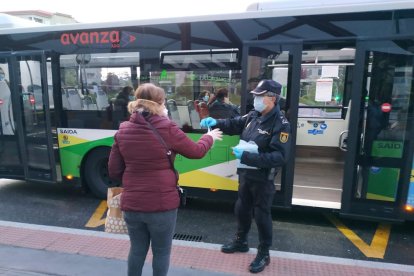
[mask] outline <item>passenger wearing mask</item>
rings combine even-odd
[[[290,133],[291,129],[288,121],[279,108],[278,101],[281,90],[281,85],[273,80],[262,80],[251,93],[254,97],[254,109],[244,116],[231,119],[215,119],[210,117],[202,120],[199,124],[203,127],[216,127],[222,129],[224,133],[231,135],[240,135],[240,139],[250,143],[254,142],[257,146],[257,152],[247,151],[237,146],[233,148],[233,153],[240,163],[246,166],[237,169],[239,180],[238,197],[235,207],[235,212],[237,219],[237,229],[234,240],[222,246],[221,251],[224,253],[245,252],[249,251],[248,240],[248,235],[253,217],[256,223],[259,235],[259,244],[256,257],[251,263],[249,267],[250,272],[255,273],[263,271],[270,262],[269,250],[272,244],[272,234],[273,230],[272,223],[271,208],[275,191],[274,180],[276,175],[282,166],[286,164],[291,150]]]
[[[201,119],[205,118],[209,116],[209,110],[208,108],[209,102],[211,98],[211,94],[209,91],[205,90],[200,93],[198,100],[197,99],[194,103],[195,110],[198,112],[200,119]]]
[[[128,260],[128,276],[141,275],[145,259],[150,245],[152,250],[153,256],[152,262],[153,274],[158,276],[167,275],[169,267],[172,242],[180,199],[176,188],[177,184],[175,172],[172,168],[165,148],[150,125],[156,129],[171,151],[171,160],[175,159],[176,153],[191,159],[199,159],[205,156],[216,140],[222,140],[222,132],[218,129],[212,130],[203,135],[197,142],[193,142],[175,123],[168,118],[168,111],[164,105],[166,96],[163,89],[147,82],[139,86],[135,93],[135,101],[129,103],[128,109],[131,114],[129,121],[122,122],[114,137],[114,143],[111,150],[108,166],[110,178],[117,181],[122,181],[121,209],[124,213],[131,245]]]

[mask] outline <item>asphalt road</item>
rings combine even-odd
[[[283,211],[274,209],[273,214],[273,230],[274,235],[273,250],[336,257],[414,265],[414,223],[394,224],[361,221],[341,218],[335,214],[323,210]],[[81,188],[62,184],[29,183],[22,181],[0,179],[0,220],[54,226],[102,231],[106,210],[105,203],[84,192]],[[233,237],[236,227],[236,222],[233,212],[233,204],[229,202],[212,201],[197,199],[191,199],[186,207],[179,210],[176,232],[176,239],[184,239],[219,244],[229,241]],[[249,237],[249,247],[256,247],[258,243],[257,230],[253,222],[251,233]]]

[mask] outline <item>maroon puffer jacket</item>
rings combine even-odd
[[[122,123],[115,137],[109,159],[109,175],[112,180],[121,180],[124,191],[121,198],[121,210],[126,211],[157,212],[178,208],[179,204],[179,198],[176,189],[176,178],[168,160],[166,154],[166,150],[155,135],[153,131],[146,123],[145,119],[139,112],[132,114],[129,121]],[[201,158],[206,154],[213,144],[213,140],[211,136],[207,135],[203,135],[197,143],[193,142],[179,128],[175,123],[163,116],[153,115],[146,118],[157,130],[166,143],[173,152],[172,157],[174,161],[176,152],[188,158],[196,159]]]

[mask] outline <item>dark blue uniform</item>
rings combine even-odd
[[[275,105],[273,109],[263,116],[258,111],[251,111],[247,115],[233,119],[217,120],[217,124],[215,127],[219,128],[225,133],[231,135],[240,135],[240,138],[246,142],[253,141],[257,144],[259,153],[252,153],[244,151],[241,157],[241,163],[257,168],[259,169],[238,169],[239,181],[238,199],[236,203],[235,211],[238,221],[238,226],[237,235],[245,240],[250,229],[254,209],[254,217],[258,228],[260,247],[268,250],[272,243],[272,228],[271,207],[275,190],[274,183],[274,179],[280,167],[284,165],[288,158],[290,151],[291,140],[289,136],[291,131],[289,122],[281,111],[279,105]]]

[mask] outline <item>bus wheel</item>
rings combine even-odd
[[[89,154],[85,162],[84,171],[84,177],[89,188],[96,197],[103,199],[107,199],[107,190],[109,186],[113,186],[109,178],[108,169],[108,161],[110,150],[110,148],[103,147],[94,150]]]

